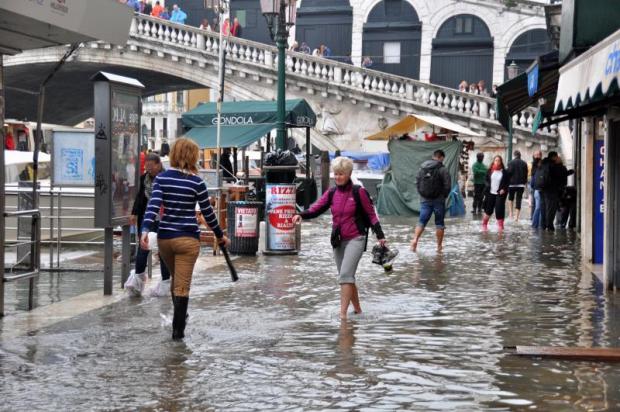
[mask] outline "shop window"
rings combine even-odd
[[[383,55],[384,59],[384,64],[401,64],[401,42],[385,42],[384,45]]]

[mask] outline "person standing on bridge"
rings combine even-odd
[[[241,26],[237,17],[235,17],[233,21],[233,24],[231,30],[231,35],[235,37],[241,37],[242,33],[242,26]]]
[[[144,250],[149,248],[148,232],[152,229],[157,216],[163,207],[163,214],[160,220],[158,235],[158,244],[160,253],[171,272],[172,278],[171,286],[174,309],[172,339],[181,340],[184,336],[192,275],[196,261],[200,252],[200,233],[195,213],[195,205],[197,201],[203,215],[221,246],[228,246],[230,242],[220,227],[209,200],[206,184],[198,175],[199,146],[187,138],[180,138],[175,141],[170,154],[170,168],[156,177],[153,186],[152,195],[148,203],[141,231],[141,246]]]
[[[160,18],[164,10],[164,8],[165,7],[161,6],[160,1],[156,1],[155,4],[152,9],[151,16],[155,17]]]
[[[170,21],[175,23],[184,24],[187,18],[187,14],[176,4],[173,5],[173,10],[170,19]]]
[[[445,157],[443,150],[436,150],[433,155],[432,159],[426,161],[422,164],[417,176],[416,186],[420,197],[420,210],[419,221],[416,227],[411,245],[412,252],[416,252],[419,241],[432,215],[434,214],[435,220],[437,244],[437,251],[441,253],[443,246],[443,241],[445,230],[445,225],[444,220],[446,208],[446,200],[451,190],[451,178],[449,172],[443,164]]]
[[[131,225],[137,225],[139,229],[142,225],[147,205],[152,195],[154,181],[157,176],[164,171],[159,155],[151,153],[146,156],[145,161],[145,168],[146,172],[141,176],[139,189],[136,195],[132,209],[130,220]],[[143,287],[146,280],[146,272],[147,262],[150,251],[138,247],[136,258],[135,270],[136,282],[127,282],[124,288],[134,295],[139,296],[142,294]],[[161,280],[151,293],[152,296],[164,296],[170,293],[170,274],[162,258],[160,256],[160,262]],[[159,225],[158,214],[150,230],[156,233]]]
[[[331,209],[332,217],[332,227],[331,242],[334,252],[338,272],[341,293],[340,310],[340,316],[342,320],[346,319],[349,305],[352,304],[356,314],[362,313],[355,276],[359,262],[366,248],[368,228],[372,229],[381,245],[385,247],[386,241],[381,226],[367,191],[362,187],[353,183],[351,179],[353,164],[351,159],[344,157],[336,157],[332,164],[336,186],[325,192],[322,197],[307,210],[293,217],[293,222],[297,224],[306,219],[313,219]]]

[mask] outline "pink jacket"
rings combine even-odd
[[[350,181],[346,186],[337,186],[330,206],[329,201],[330,190],[326,191],[319,200],[312,205],[307,211],[301,213],[302,219],[312,219],[331,209],[332,217],[332,224],[334,228],[340,227],[341,238],[344,240],[350,240],[364,234],[359,231],[356,221],[356,213],[357,207],[353,192],[353,186]],[[359,193],[362,207],[369,219],[373,229],[379,239],[383,239],[383,233],[381,229],[379,221],[367,191],[361,186]]]

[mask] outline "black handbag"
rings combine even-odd
[[[330,238],[330,242],[333,248],[338,248],[341,244],[342,240],[340,230],[340,228],[338,227],[332,229],[331,237]]]

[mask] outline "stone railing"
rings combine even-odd
[[[361,94],[369,100],[394,102],[398,106],[407,104],[418,107],[423,106],[427,111],[445,114],[468,123],[472,121],[479,123],[481,128],[498,126],[495,114],[495,99],[489,97],[462,92],[449,88],[339,62],[325,58],[316,57],[300,53],[287,51],[286,69],[288,73],[287,78],[296,78],[303,82],[319,83],[325,86],[335,87]],[[178,24],[144,15],[136,15],[133,20],[130,31],[131,38],[141,41],[153,41],[168,46],[173,45],[188,51],[216,58],[220,47],[219,34],[189,26]],[[240,62],[255,67],[259,72],[277,74],[277,49],[273,46],[234,37],[226,37],[224,43],[228,61]],[[515,130],[521,129],[522,133],[530,132],[536,115],[536,108],[528,108],[513,117]],[[544,135],[557,136],[557,128],[555,125],[538,132]]]

